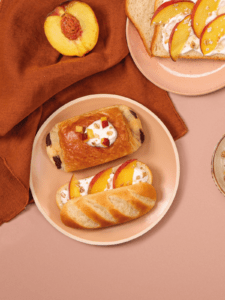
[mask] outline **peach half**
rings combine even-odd
[[[158,8],[153,15],[151,22],[153,24],[165,24],[172,18],[181,13],[185,14],[183,15],[188,15],[191,13],[194,6],[194,2],[187,0],[173,0],[164,3],[158,7]]]
[[[208,54],[216,48],[220,39],[225,35],[225,14],[222,14],[217,17],[212,21],[205,26],[202,32],[200,39],[200,44],[201,50],[204,55]]]
[[[93,11],[90,6],[85,3],[77,1],[70,1],[72,2],[67,2],[55,8],[47,17],[44,24],[44,28],[45,34],[50,44],[60,53],[67,56],[77,56],[81,57],[92,50],[95,46],[98,40],[99,32],[99,28],[97,20],[95,15]]]

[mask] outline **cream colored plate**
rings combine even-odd
[[[58,230],[62,233],[71,238],[84,243],[98,245],[110,245],[123,243],[139,237],[154,227],[164,216],[173,202],[178,187],[180,172],[180,167],[177,149],[174,140],[165,125],[152,112],[142,105],[130,99],[115,95],[106,95],[102,94],[83,97],[70,102],[59,109],[49,117],[39,130],[34,141],[32,154],[30,180],[30,185],[34,200],[38,208],[45,218]],[[58,188],[69,181],[71,177],[71,173],[65,173],[64,171],[56,169],[47,156],[45,146],[45,139],[47,134],[56,123],[69,118],[87,112],[117,104],[123,104],[128,106],[138,114],[141,120],[146,139],[142,146],[133,154],[101,166],[96,167],[76,172],[76,176],[78,179],[87,177],[93,175],[109,166],[115,166],[132,158],[136,158],[149,166],[153,174],[153,184],[157,192],[158,198],[157,203],[153,210],[144,216],[136,220],[120,225],[103,229],[93,230],[83,230],[70,228],[61,223],[59,210],[55,201],[55,195]]]
[[[207,60],[200,60],[180,59],[175,62],[171,59],[165,58],[150,57],[148,54],[138,33],[131,21],[127,18],[126,34],[129,51],[137,67],[147,79],[159,87],[169,92],[172,92],[178,94],[192,96],[206,94],[217,90],[225,86],[225,61]]]
[[[222,157],[221,154],[224,150],[225,152],[225,134],[220,140],[216,146],[213,154],[211,167],[212,175],[213,178],[219,190],[225,195],[225,158]]]

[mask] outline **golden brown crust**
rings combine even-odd
[[[88,205],[83,201],[78,201],[76,204],[77,208],[78,208],[85,213],[86,216],[94,221],[95,223],[100,224],[100,227],[107,227],[112,225],[113,223],[105,219],[100,215],[95,213],[94,209]]]
[[[78,199],[71,200],[64,205],[61,211],[60,216],[63,223],[68,226],[75,228],[83,228],[90,229],[101,228],[120,224],[140,217],[150,211],[154,206],[156,202],[156,192],[153,186],[147,183],[142,183],[131,185],[132,186],[118,188],[114,190],[105,191],[97,194],[93,194],[78,198]]]
[[[90,112],[64,121],[55,125],[50,133],[51,145],[47,146],[47,152],[52,162],[55,163],[55,157],[59,157],[61,164],[59,168],[63,169],[67,172],[83,169],[102,164],[130,154],[138,149],[143,141],[141,139],[141,134],[143,134],[141,122],[134,112],[124,105],[117,105]],[[112,123],[117,131],[117,140],[109,147],[95,147],[89,146],[86,142],[82,140],[79,133],[75,132],[76,125],[87,127],[88,126],[95,121],[99,120],[102,116],[106,116],[109,122]]]
[[[82,169],[101,164],[105,162],[113,160],[121,156],[131,153],[133,149],[132,148],[129,143],[130,136],[129,135],[129,131],[127,129],[127,121],[123,117],[123,116],[118,108],[111,108],[106,111],[93,114],[91,113],[85,116],[81,116],[76,120],[72,120],[66,121],[60,124],[58,133],[60,139],[60,143],[63,153],[63,159],[68,171],[77,170]],[[117,131],[118,136],[116,140],[112,146],[107,148],[96,147],[92,147],[82,140],[79,133],[75,133],[75,129],[76,125],[87,127],[95,121],[99,120],[102,116],[107,116],[109,122],[112,123]],[[70,142],[71,138],[71,134],[73,137],[72,142]],[[87,157],[87,152],[89,154]]]

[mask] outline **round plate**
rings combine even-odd
[[[180,172],[179,158],[176,146],[172,137],[168,130],[162,122],[152,112],[142,105],[130,99],[116,95],[100,94],[80,98],[70,102],[59,109],[48,118],[39,130],[34,140],[31,163],[30,185],[34,200],[39,210],[52,225],[61,232],[71,238],[85,243],[97,245],[110,245],[123,243],[136,238],[142,235],[155,226],[167,212],[173,201],[178,187]],[[45,138],[48,133],[56,123],[83,113],[118,104],[127,105],[137,113],[141,120],[146,139],[142,146],[134,153],[128,156],[106,164],[88,169],[75,172],[78,179],[90,176],[108,167],[115,166],[129,159],[136,158],[149,166],[153,174],[153,185],[157,192],[157,203],[153,209],[147,214],[140,218],[124,224],[103,229],[89,230],[74,229],[66,226],[60,221],[60,212],[56,204],[55,198],[56,192],[59,188],[70,180],[72,174],[57,169],[50,161],[47,155],[45,147]]]
[[[211,168],[212,176],[216,184],[216,185],[222,194],[225,195],[225,157],[222,157],[221,155],[224,150],[225,152],[225,134],[220,140],[216,146],[213,154],[212,159]]]
[[[135,64],[145,77],[159,87],[167,91],[183,95],[188,95],[190,96],[206,94],[217,90],[225,86],[225,61],[208,60],[198,59],[194,60],[188,59],[180,59],[175,62],[168,58],[150,57],[147,52],[141,39],[136,29],[131,21],[127,18],[126,33],[128,47]]]

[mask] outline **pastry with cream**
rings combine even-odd
[[[130,154],[136,151],[141,146],[144,141],[144,135],[140,119],[134,111],[125,105],[114,105],[114,106],[103,108],[71,118],[56,124],[46,136],[46,148],[48,156],[57,168],[69,172],[84,169],[103,164]]]

